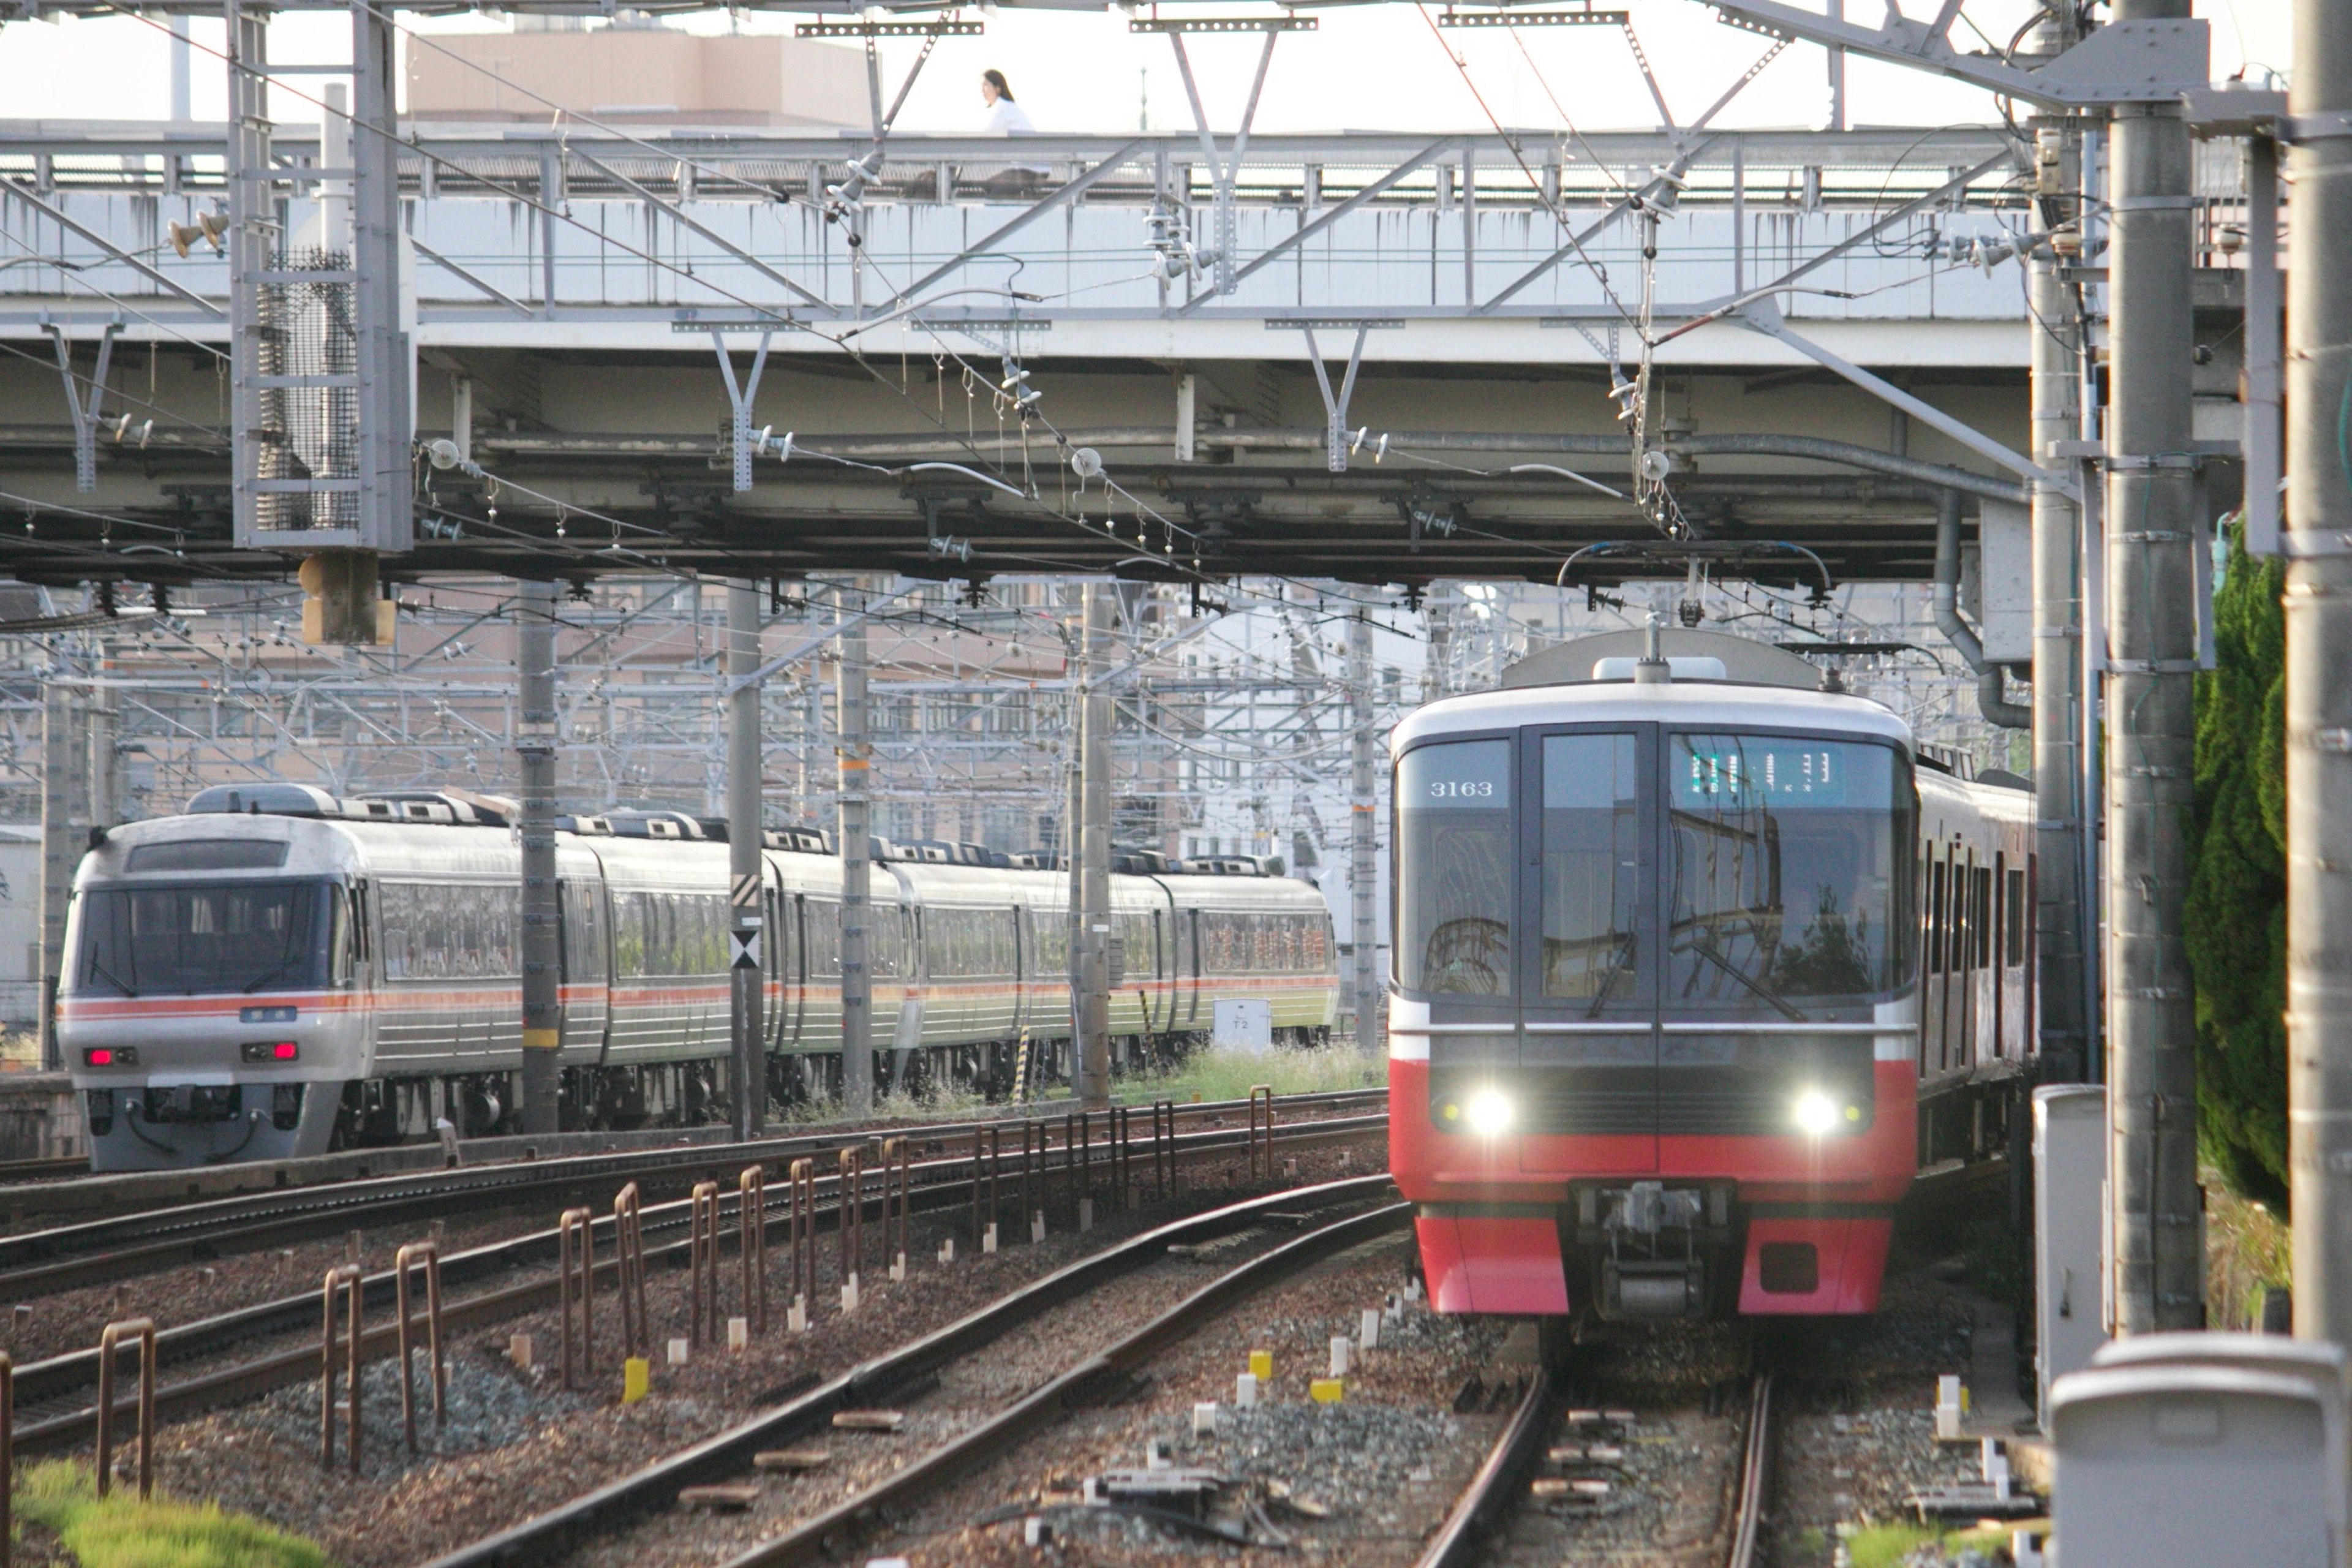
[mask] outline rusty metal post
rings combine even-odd
[[[97,1492],[101,1498],[109,1494],[111,1482],[115,1373],[121,1340],[135,1336],[139,1345],[138,1439],[140,1457],[139,1495],[143,1501],[152,1495],[152,1447],[155,1426],[156,1330],[152,1319],[143,1317],[108,1323],[102,1331],[100,1351],[98,1408],[98,1462]],[[13,1373],[9,1417],[13,1423]]]
[[[649,1354],[650,1332],[646,1296],[646,1275],[642,1229],[642,1196],[638,1184],[632,1182],[622,1188],[614,1199],[614,1235],[625,1356]]]
[[[1078,1167],[1076,1161],[1077,1138],[1081,1113],[1068,1113],[1064,1117],[1062,1178],[1063,1194],[1068,1205],[1072,1224],[1076,1225],[1080,1194],[1077,1189]]]
[[[574,1389],[574,1312],[579,1322],[577,1356],[580,1384],[590,1382],[593,1373],[593,1210],[583,1205],[564,1210],[559,1223],[559,1303],[561,1325],[560,1347],[562,1387]]]
[[[1173,1101],[1159,1100],[1152,1105],[1153,1173],[1156,1199],[1166,1202],[1175,1194],[1175,1107]]]
[[[910,1243],[911,1223],[911,1149],[908,1139],[902,1136],[887,1140],[882,1146],[886,1269],[896,1279],[904,1279]]]
[[[1122,1105],[1114,1108],[1111,1112],[1110,1144],[1109,1153],[1115,1208],[1123,1212],[1132,1207],[1131,1166],[1131,1109]]]
[[[412,1368],[413,1334],[412,1282],[415,1268],[422,1266],[425,1279],[427,1339],[436,1431],[444,1426],[446,1411],[446,1371],[443,1353],[443,1320],[440,1268],[437,1247],[431,1240],[403,1245],[395,1254],[395,1286],[402,1413],[407,1451],[414,1456],[417,1451]]]
[[[817,1270],[815,1249],[815,1159],[805,1157],[793,1161],[789,1172],[791,1196],[789,1226],[794,1290],[804,1311],[813,1309],[815,1297]]]
[[[972,1133],[970,1182],[970,1201],[971,1248],[976,1257],[981,1251],[984,1237],[983,1206],[983,1163],[985,1142],[985,1130],[975,1128]]]
[[[720,1336],[718,1244],[719,1186],[715,1180],[698,1183],[690,1192],[691,1217],[689,1244],[690,1286],[689,1342],[698,1347],[708,1340],[715,1343]]]
[[[1024,1121],[1022,1124],[1022,1161],[1021,1185],[1024,1229],[1034,1229],[1034,1216],[1042,1212],[1042,1175],[1044,1162],[1045,1129],[1041,1123]]]
[[[765,1168],[755,1163],[743,1169],[739,1177],[739,1247],[742,1277],[742,1300],[752,1333],[764,1335],[767,1326],[767,1270],[766,1266]]]
[[[1274,1134],[1276,1110],[1274,1093],[1270,1086],[1257,1085],[1250,1089],[1249,1170],[1253,1184],[1272,1181],[1274,1173]],[[1263,1135],[1261,1139],[1261,1105],[1263,1109]]]
[[[837,1228],[840,1238],[840,1276],[845,1286],[862,1275],[866,1251],[864,1241],[865,1198],[865,1146],[853,1144],[840,1150],[838,1157],[840,1173],[837,1187]]]
[[[331,1468],[334,1462],[334,1384],[338,1345],[335,1311],[337,1292],[341,1289],[345,1298],[346,1368],[348,1423],[348,1467],[353,1475],[360,1473],[362,1393],[361,1385],[364,1276],[359,1265],[346,1263],[326,1272],[322,1285],[321,1468]]]

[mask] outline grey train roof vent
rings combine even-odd
[[[687,813],[663,810],[615,809],[604,814],[615,837],[670,840],[704,840],[709,837],[700,819]]]
[[[1660,628],[1660,652],[1672,663],[1694,661],[1675,670],[1675,679],[1718,679],[1728,683],[1821,689],[1822,671],[1801,657],[1771,645],[1725,633],[1669,626]],[[1532,654],[1502,670],[1500,685],[1507,689],[1631,679],[1631,665],[1619,663],[1643,658],[1646,631],[1635,628],[1575,638]],[[1696,661],[1711,659],[1720,662],[1720,675]],[[1608,675],[1601,671],[1604,661],[1612,666]]]
[[[268,783],[254,784],[217,785],[200,791],[187,805],[188,815],[246,814],[317,817],[342,816],[342,803],[328,792],[310,785],[287,783]]]

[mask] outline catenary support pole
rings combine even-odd
[[[2184,941],[2194,757],[2192,681],[2196,662],[2194,549],[2200,489],[2191,437],[2193,167],[2188,130],[2178,104],[2133,104],[2115,110],[2110,168],[2112,321],[2106,459],[2107,811],[2108,1028],[2113,1320],[2120,1335],[2200,1326],[2204,1279],[2198,1175],[2194,1003]],[[2117,0],[2116,21],[2188,17],[2190,0]]]
[[[558,592],[552,581],[521,583],[517,609],[520,710],[517,741],[520,782],[522,1022],[521,1114],[525,1133],[550,1133],[558,1130],[562,1029],[559,890],[554,835],[556,773],[555,622]]]
[[[1349,627],[1349,672],[1351,734],[1350,783],[1350,938],[1352,947],[1356,1044],[1361,1052],[1372,1056],[1382,1049],[1381,1019],[1383,994],[1376,916],[1376,742],[1372,677],[1372,627],[1368,610],[1360,607]]]
[[[2352,494],[2341,447],[2352,350],[2352,142],[2343,132],[2352,104],[2352,9],[2338,0],[2295,0],[2290,109],[2296,126],[2313,131],[2289,151],[2294,207],[2287,363],[2288,458],[2286,636],[2287,999],[2294,1325],[2297,1335],[2352,1345]]]
[[[728,694],[728,797],[731,917],[730,1011],[733,1127],[737,1138],[747,1141],[763,1127],[767,1089],[762,1032],[763,913],[761,683],[751,678],[761,663],[761,608],[757,584],[735,580],[728,584],[729,647],[726,666],[730,681],[742,682]]]
[[[869,943],[870,883],[870,763],[872,751],[867,708],[867,635],[863,622],[844,631],[838,640],[837,729],[839,844],[842,869],[839,943],[841,960],[843,1092],[846,1110],[853,1115],[871,1114],[875,1090],[871,1037],[873,1011]],[[856,615],[865,605],[864,580],[860,579],[835,591],[837,612],[845,618]]]
[[[55,1015],[72,879],[86,847],[86,787],[82,776],[87,752],[81,742],[79,688],[55,679],[43,686],[42,855],[40,944],[40,1036],[44,1067],[50,1071],[63,1068],[56,1035]]]
[[[2038,824],[2034,863],[2039,1047],[2046,1079],[2082,1082],[2089,1074],[2092,1035],[2084,1007],[2082,887],[2084,807],[2080,788],[2083,605],[2077,509],[2062,489],[2049,483],[2032,486],[2032,560],[2034,638],[2032,677],[2032,768]],[[2056,470],[2074,466],[2053,453],[2053,444],[2076,438],[2080,424],[2079,321],[2074,288],[2063,279],[2060,257],[2044,245],[2027,258],[2031,342],[2032,452],[2034,460]],[[2038,209],[2045,230],[2075,216],[2079,207],[2081,137],[2069,122],[2056,120],[2036,126]]]
[[[1085,584],[1084,695],[1081,718],[1081,932],[1084,954],[1072,1089],[1089,1107],[1108,1104],[1110,1068],[1109,1006],[1112,920],[1109,887],[1111,848],[1113,694],[1108,677],[1112,663],[1114,585],[1091,580]]]

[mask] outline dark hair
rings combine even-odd
[[[995,88],[1000,97],[1006,101],[1015,101],[1014,97],[1003,74],[1000,69],[991,68],[982,72],[983,80]]]

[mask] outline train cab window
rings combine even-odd
[[[1512,995],[1514,871],[1510,741],[1492,739],[1425,745],[1406,752],[1398,764],[1394,797],[1398,820],[1395,894],[1399,921],[1394,951],[1398,983],[1407,993],[1501,996]]]
[[[1629,733],[1549,736],[1542,741],[1542,954],[1540,985],[1543,995],[1585,1001],[1593,1013],[1639,1004],[1638,890],[1642,874],[1635,737]]]
[[[562,883],[563,976],[567,981],[583,982],[604,979],[605,962],[601,887],[598,883],[567,879]]]
[[[1907,877],[1916,806],[1906,760],[1891,747],[1864,742],[1720,733],[1669,736],[1670,878],[1668,978],[1672,997],[1745,1014],[1803,1019],[1810,1005],[1892,992],[1907,973]]]
[[[341,896],[331,883],[284,880],[220,885],[96,889],[81,894],[80,949],[71,975],[74,990],[131,996],[316,989],[329,975],[333,920],[331,910]]]
[[[839,900],[809,896],[803,902],[803,928],[809,975],[837,979],[841,973],[839,938]]]

